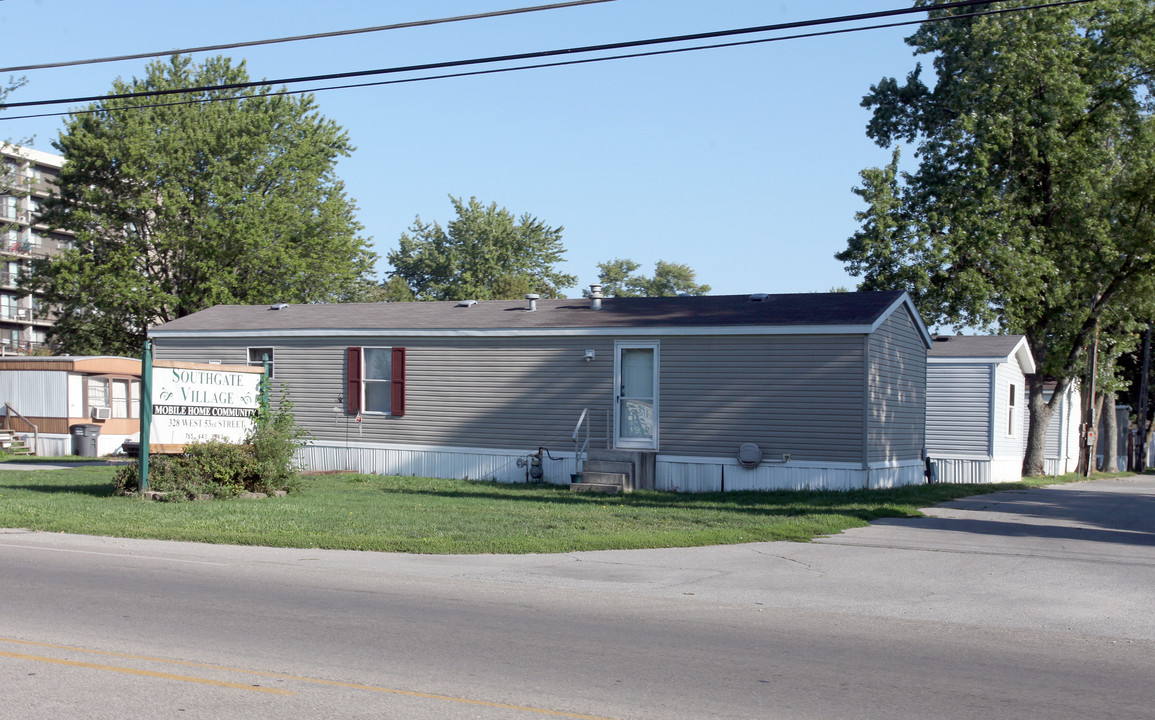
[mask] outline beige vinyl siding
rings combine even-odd
[[[863,343],[860,335],[663,338],[661,344],[660,394],[660,451],[667,454],[733,457],[743,441],[758,444],[767,457],[789,452],[795,461],[861,462],[862,452]]]
[[[941,455],[979,459],[990,457],[990,400],[992,365],[968,363],[970,364],[928,363],[927,368],[927,409],[926,428],[928,453],[932,456]]]
[[[925,445],[926,411],[926,345],[906,307],[900,307],[887,318],[869,340],[867,457],[870,463],[889,462],[920,459]]]

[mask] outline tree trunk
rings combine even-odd
[[[1102,437],[1104,444],[1102,471],[1108,473],[1119,472],[1117,455],[1118,439],[1118,432],[1116,410],[1116,401],[1114,392],[1109,392],[1105,394],[1102,410]]]
[[[1044,401],[1044,379],[1041,373],[1027,375],[1029,394],[1028,404],[1029,414],[1029,421],[1026,451],[1022,471],[1024,476],[1038,476],[1044,474],[1045,447],[1047,427],[1069,382],[1059,382],[1049,403]]]

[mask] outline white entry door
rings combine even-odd
[[[658,388],[659,350],[658,343],[616,343],[615,372],[615,446],[621,448],[658,449],[658,415],[659,407]]]

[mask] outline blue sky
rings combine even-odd
[[[904,77],[916,62],[903,39],[913,26],[577,66],[317,93],[320,110],[347,130],[357,150],[338,167],[385,272],[384,257],[416,217],[445,224],[452,212],[448,196],[475,197],[565,228],[566,271],[580,278],[570,297],[596,279],[598,261],[632,258],[650,275],[657,260],[689,264],[715,294],[822,291],[855,283],[833,257],[856,227],[858,172],[890,158],[863,133],[869,114],[858,105],[870,85],[884,76]],[[905,7],[901,0],[616,0],[606,3],[477,21],[226,51],[234,60],[245,59],[252,77],[271,79],[471,58],[711,31]],[[0,25],[8,30],[0,65],[35,64],[323,32],[545,4],[546,0],[486,0],[221,2],[171,3],[137,0],[6,0],[0,3]],[[116,77],[142,76],[146,60],[26,72],[29,84],[10,98],[12,102],[104,94]],[[34,137],[33,147],[51,152],[62,118],[0,121],[0,138]]]

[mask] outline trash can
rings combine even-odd
[[[72,442],[72,454],[84,457],[98,457],[98,440],[100,433],[100,426],[93,424],[77,424],[71,426]]]

